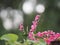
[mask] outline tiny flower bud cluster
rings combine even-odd
[[[40,16],[41,15],[36,15],[35,19],[32,23],[31,27],[30,32],[34,32],[35,28],[36,29]]]
[[[36,15],[36,16],[33,22],[32,23],[31,28],[28,34],[28,38],[34,40],[35,40],[35,36],[33,32],[34,32],[37,26],[40,16],[41,15]]]

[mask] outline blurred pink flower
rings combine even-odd
[[[60,33],[56,33],[55,36],[55,38],[60,38]]]
[[[50,34],[54,35],[56,33],[51,30],[48,30],[48,34]]]
[[[34,24],[32,25],[37,25],[39,23],[36,21],[31,22]]]
[[[32,40],[36,39],[34,37],[34,33],[33,32],[29,32],[28,34],[28,38]]]
[[[35,35],[38,37],[43,37],[43,33],[39,32]]]
[[[30,31],[33,32],[34,32],[37,26],[39,18],[40,18],[40,15],[36,15],[35,19],[32,23]]]
[[[48,38],[44,38],[45,42],[49,45],[50,44],[50,40]]]
[[[30,31],[33,32],[36,28],[36,26],[32,25],[31,24],[31,28]]]
[[[36,15],[35,20],[36,21],[38,21],[40,17],[40,15]]]
[[[19,30],[22,31],[24,30],[24,28],[23,24],[20,24],[19,26]]]

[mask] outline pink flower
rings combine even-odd
[[[49,33],[47,31],[43,31],[45,32],[41,32],[46,35],[47,34]]]
[[[35,21],[39,20],[40,16],[41,15],[37,15],[36,14]]]
[[[24,28],[23,24],[20,24],[19,26],[19,30],[22,31],[24,30]]]
[[[39,23],[36,21],[31,22],[34,24],[32,25],[37,25]]]
[[[60,37],[60,33],[58,33],[54,35],[56,36],[54,37],[59,38]]]
[[[32,40],[36,39],[34,37],[34,33],[33,32],[29,32],[28,34],[28,38]]]
[[[31,25],[31,29],[34,30],[35,30],[36,27],[33,25]]]
[[[30,32],[31,30],[33,32],[36,28],[36,26],[32,25],[31,26]]]
[[[57,38],[53,38],[56,36],[52,35],[49,37],[50,42],[51,41],[53,41]]]
[[[43,37],[43,33],[39,32],[36,34],[36,36],[41,37]]]
[[[51,30],[48,30],[48,34],[50,34],[54,35],[56,33]]]
[[[38,22],[40,15],[36,15],[35,19],[32,23],[30,31],[34,32],[35,28],[36,29]]]
[[[49,45],[51,41],[47,38],[44,38],[45,42]]]

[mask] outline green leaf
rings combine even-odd
[[[2,36],[1,35],[1,40],[12,41],[13,42],[17,40],[18,38],[19,37],[15,34],[6,34]]]
[[[46,42],[42,39],[41,38],[39,44],[42,45],[46,45]]]

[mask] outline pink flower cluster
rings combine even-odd
[[[36,40],[37,39],[41,39],[41,38],[49,45],[51,41],[53,41],[59,38],[60,38],[60,33],[56,33],[51,30],[47,30],[49,31],[39,32],[35,34],[34,35],[34,39]],[[37,38],[36,39],[36,37],[37,37]]]
[[[56,38],[57,40],[56,33],[51,30],[47,30],[49,31],[39,32],[37,33],[36,36],[44,39],[47,44],[50,44],[50,42],[55,40]]]
[[[35,34],[34,33],[35,30],[39,21],[40,15],[36,15],[36,16],[33,22],[32,23],[30,31],[28,33],[28,38],[31,40],[35,40],[35,42],[38,38],[38,40],[42,38],[45,42],[49,45],[51,41],[53,41],[59,38],[60,38],[60,33],[56,33],[51,30],[46,31],[42,32],[39,32]],[[24,30],[23,24],[20,24],[19,28],[21,32],[22,31]]]
[[[31,27],[30,32],[34,32],[35,28],[36,29],[40,16],[41,15],[36,15],[35,19],[32,23]]]
[[[40,16],[41,15],[36,15],[36,16],[33,22],[32,23],[31,28],[28,34],[28,38],[34,40],[35,40],[35,36],[33,32],[34,32],[37,26]]]
[[[36,15],[35,19],[32,23],[31,27],[30,32],[32,32],[36,29],[40,16],[41,15]],[[20,24],[19,27],[20,31],[23,31],[24,29],[24,28],[23,24]]]
[[[48,33],[46,34],[42,34],[47,37],[43,37],[43,38],[48,45],[49,45],[51,41],[54,41],[60,38],[60,33],[56,33],[50,30],[46,31]],[[45,33],[45,32],[44,31],[44,33]]]
[[[34,33],[33,32],[29,32],[28,37],[30,40],[35,40]]]

